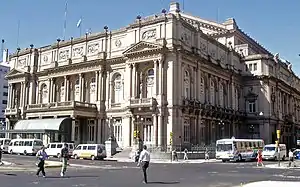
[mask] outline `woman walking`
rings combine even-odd
[[[44,178],[46,176],[44,167],[45,163],[45,161],[48,157],[47,152],[46,154],[45,149],[44,145],[41,149],[41,150],[38,151],[36,156],[37,156],[39,160],[38,167],[39,168],[36,174],[38,177],[40,173],[41,171]]]
[[[257,157],[257,166],[258,168],[259,164],[262,166],[264,166],[262,157],[262,153],[259,149]]]

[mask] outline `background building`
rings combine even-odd
[[[0,110],[1,108],[0,115],[0,129],[5,129],[5,124],[6,126],[5,119],[5,110],[7,106],[8,88],[8,82],[5,76],[9,72],[10,68],[8,62],[8,50],[4,49],[6,50],[3,50],[2,61],[0,61],[0,100]],[[0,134],[0,137],[3,137],[4,135],[5,134]]]
[[[32,136],[44,139],[45,143],[52,141],[73,141],[77,143],[91,142],[102,143],[110,137],[116,140],[119,147],[126,148],[135,145],[137,136],[152,149],[163,150],[170,146],[177,147],[214,146],[216,140],[222,138],[262,138],[268,143],[274,142],[276,129],[281,129],[284,133],[281,141],[290,147],[294,145],[298,130],[299,102],[299,80],[292,71],[291,64],[280,59],[278,55],[273,55],[254,40],[239,29],[234,19],[229,19],[224,23],[211,22],[189,14],[181,13],[178,3],[171,3],[169,11],[163,10],[161,14],[142,18],[138,16],[135,22],[111,33],[105,25],[103,33],[87,34],[83,37],[64,41],[58,40],[53,44],[39,48],[18,49],[10,58],[11,71],[7,75],[9,86],[8,106],[6,110],[7,132],[18,134],[25,137]]]

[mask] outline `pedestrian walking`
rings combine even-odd
[[[142,182],[146,183],[148,182],[147,177],[147,170],[149,166],[150,160],[150,154],[147,150],[147,146],[145,145],[143,146],[143,150],[140,154],[138,165],[139,166],[141,166],[144,178],[144,181]]]
[[[68,144],[65,143],[63,148],[62,148],[61,152],[60,156],[61,155],[62,166],[60,175],[62,176],[60,177],[64,177],[67,169],[68,161],[69,157],[69,153]]]
[[[289,167],[291,167],[293,163],[293,165],[295,165],[294,162],[294,154],[290,148],[289,152],[288,156],[289,154]]]
[[[184,150],[184,160],[188,160],[188,155],[187,157],[188,151],[186,147]]]
[[[172,160],[175,161],[175,160],[178,161],[178,156],[176,151],[175,148],[172,152]]]
[[[46,175],[44,165],[45,165],[45,161],[48,157],[47,153],[45,152],[45,148],[44,146],[37,152],[36,156],[39,160],[38,166],[38,170],[36,174],[38,177],[41,171],[44,178]]]
[[[262,157],[262,153],[259,149],[257,156],[257,168],[259,165],[264,166]]]
[[[209,152],[207,148],[205,150],[205,160],[209,160]]]

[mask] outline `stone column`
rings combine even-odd
[[[52,84],[52,91],[51,98],[52,96],[51,101],[51,102],[55,102],[58,100],[56,99],[57,93],[57,85],[56,81],[53,81]]]
[[[137,87],[137,83],[138,85],[137,80],[137,76],[138,78],[137,73],[137,64],[133,64],[132,67],[131,72],[132,70],[131,77],[131,86],[132,92],[131,90],[132,96],[131,94],[132,98],[137,98],[137,89],[138,91]]]
[[[24,89],[24,82],[21,82],[20,98],[20,106],[23,107],[24,105],[25,92]]]
[[[29,83],[27,82],[24,83],[24,88],[25,92],[24,95],[25,93],[24,103],[24,107],[28,104],[29,96]]]
[[[100,99],[99,94],[100,96],[99,91],[99,78],[98,71],[95,71],[95,86],[96,94],[95,92],[96,96],[96,101],[99,101],[100,100],[99,97]]]
[[[103,80],[104,82],[103,77],[103,70],[101,69],[98,74],[98,97],[99,101],[103,101],[104,97],[103,99],[103,92],[104,91],[103,84]]]
[[[163,66],[163,62],[161,59],[159,62],[159,94],[162,95],[163,95],[164,90],[163,89],[163,78],[164,74],[163,76],[164,72],[163,73],[164,69]]]
[[[80,100],[81,102],[85,102],[85,91],[86,87],[84,75],[82,73],[81,77],[81,81],[80,88],[81,88],[80,91]]]
[[[72,124],[71,130],[71,141],[74,142],[75,142],[75,132],[76,122],[74,118],[72,121],[72,122],[71,126]]]
[[[163,142],[162,138],[163,138],[162,132],[163,124],[163,118],[161,114],[159,114],[158,118],[157,133],[157,139],[158,139],[157,143],[159,147],[161,147]]]
[[[7,108],[12,108],[12,84],[9,84],[8,87],[8,95],[7,102],[8,100],[7,104]]]
[[[11,127],[11,123],[9,119],[6,119],[6,130],[10,130]],[[5,133],[5,138],[11,138],[10,133]]]
[[[157,116],[154,114],[152,114],[153,126],[152,137],[154,145],[154,146],[158,146],[158,129]]]
[[[52,99],[52,95],[53,91],[52,89],[53,79],[51,78],[47,81],[49,81],[48,88],[48,103],[50,103]]]
[[[128,116],[124,116],[126,117],[122,118],[122,139],[123,145],[121,146],[125,147],[129,147],[130,145],[131,134],[130,127],[131,129],[130,124],[130,117]]]
[[[154,60],[154,92],[155,96],[158,95],[158,80],[157,65],[157,60]]]

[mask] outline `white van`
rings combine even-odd
[[[279,144],[279,147],[280,155],[278,154],[278,150],[275,144],[269,144],[264,146],[262,154],[262,158],[265,160],[276,160],[280,159],[281,160],[285,160],[285,159],[287,155],[286,145],[284,144]]]
[[[1,148],[3,152],[4,153],[8,153],[8,147],[11,140],[12,139],[4,138],[0,138],[0,142]]]
[[[102,159],[106,157],[105,145],[101,144],[79,144],[75,149],[73,152],[73,156],[75,159],[82,158],[95,160],[96,159]]]
[[[28,155],[26,154],[35,155],[43,146],[43,141],[40,139],[12,139],[10,143],[8,149],[10,154],[15,154],[13,153],[19,154]]]
[[[50,143],[47,145],[47,149],[45,150],[48,156],[53,156],[60,157],[61,151],[64,146],[64,144],[67,144],[68,146],[69,152],[69,156],[73,156],[72,155],[74,148],[74,143]]]

